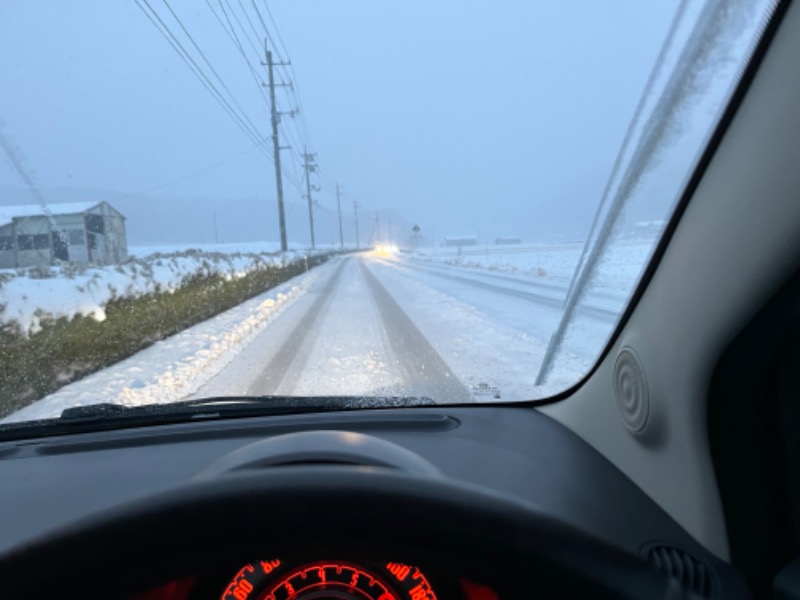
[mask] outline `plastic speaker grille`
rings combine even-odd
[[[617,405],[623,421],[628,429],[636,434],[643,431],[647,423],[649,415],[649,393],[644,370],[636,354],[629,348],[623,348],[617,355],[614,370],[614,386]]]

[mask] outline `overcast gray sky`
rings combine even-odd
[[[291,57],[311,141],[323,168],[318,195],[321,228],[331,227],[337,180],[345,187],[347,211],[355,198],[369,211],[390,210],[430,235],[479,234],[483,236],[516,235],[528,238],[578,238],[585,235],[626,130],[674,14],[678,0],[542,1],[538,0],[267,0],[278,30],[270,23],[263,0],[254,2],[277,42],[278,32]],[[46,191],[85,187],[130,195],[127,201],[192,208],[193,214],[172,227],[186,229],[179,238],[201,237],[197,218],[207,225],[212,212],[235,206],[238,214],[224,216],[231,239],[238,219],[246,236],[277,239],[273,165],[213,99],[133,0],[19,0],[0,3],[0,52],[4,58],[0,79],[0,114],[4,135],[15,143],[50,202],[77,199]],[[243,57],[214,16],[224,7],[240,18],[245,30],[237,30],[249,63],[265,81],[262,51],[264,33],[252,0],[147,0],[210,76],[210,71],[170,13],[171,6],[261,135],[269,139],[269,110]],[[305,240],[300,192],[290,180],[299,178],[300,138],[291,120],[284,118],[287,172],[286,197],[292,212],[290,239]],[[17,173],[0,160],[0,189],[24,187]],[[278,97],[282,110],[291,110],[291,97],[281,90]],[[266,234],[259,236],[249,228],[254,219],[264,222]],[[128,223],[139,233],[144,224]]]

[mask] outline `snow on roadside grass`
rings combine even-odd
[[[132,246],[128,248],[129,255],[138,258],[144,258],[155,253],[171,253],[193,251],[198,251],[210,254],[280,254],[280,242],[264,242],[252,242],[222,243],[216,244],[212,243],[200,244],[195,243],[187,244]],[[302,253],[306,250],[304,245],[294,242],[288,242],[289,252]],[[317,249],[338,250],[338,246],[326,246],[317,244]]]
[[[129,406],[174,402],[184,399],[210,380],[243,350],[251,340],[298,298],[304,294],[319,276],[321,269],[314,269],[240,305],[157,343],[142,351],[112,366],[64,387],[3,419],[0,423],[7,423],[58,417],[65,408],[104,402]]]
[[[568,284],[581,253],[582,244],[576,243],[567,244],[536,244],[469,246],[463,247],[460,253],[456,247],[421,248],[415,253],[414,257],[426,261],[440,263],[467,268],[504,272],[532,278],[541,278],[561,283]]]
[[[291,251],[285,254],[258,252],[210,252],[194,249],[166,253],[167,247],[161,247],[162,252],[140,253],[134,248],[130,259],[119,265],[88,267],[69,265],[21,270],[0,270],[0,325],[15,326],[25,334],[39,332],[42,320],[70,319],[78,315],[101,321],[105,320],[105,307],[109,301],[121,298],[134,298],[153,293],[176,290],[188,280],[202,276],[219,275],[228,280],[239,278],[254,270],[269,265],[280,265],[305,256],[303,251]]]
[[[459,254],[457,247],[420,248],[412,256],[417,260],[451,265],[466,268],[510,273],[523,277],[568,287],[583,250],[583,242],[570,243],[471,246],[463,247]],[[616,242],[608,249],[593,278],[593,289],[628,293],[633,288],[650,256],[656,240],[625,240]]]

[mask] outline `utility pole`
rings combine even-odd
[[[360,249],[360,241],[358,221],[358,210],[359,206],[358,202],[354,199],[354,205],[355,225],[356,241],[356,245],[357,249]]]
[[[336,188],[336,192],[338,215],[339,228],[340,240],[340,247],[344,247],[343,238],[342,213],[341,209],[340,196],[340,186],[337,181]]]
[[[313,207],[312,194],[311,196],[312,187],[310,180],[310,173],[314,172],[317,168],[314,160],[316,155],[307,153],[307,148],[304,147],[304,152],[303,156],[304,160],[304,167],[306,179],[307,196],[309,216],[310,237],[312,249],[315,249],[315,235],[314,228]],[[314,185],[314,191],[319,190],[319,188]]]
[[[271,51],[267,50],[267,42],[265,39],[266,64],[268,68],[268,73],[270,93],[271,111],[271,121],[274,161],[277,195],[281,249],[284,253],[288,249],[283,192],[280,148],[278,128],[280,120],[280,114],[277,109],[276,105],[274,76],[273,69],[274,65]]]

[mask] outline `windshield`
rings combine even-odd
[[[0,207],[0,415],[4,424],[59,417],[65,409],[95,405],[152,406],[224,397],[279,399],[312,397],[318,405],[342,396],[359,406],[540,400],[572,387],[588,373],[607,344],[774,8],[771,0],[570,2],[490,1],[133,0],[126,2],[29,0],[0,6]]]

